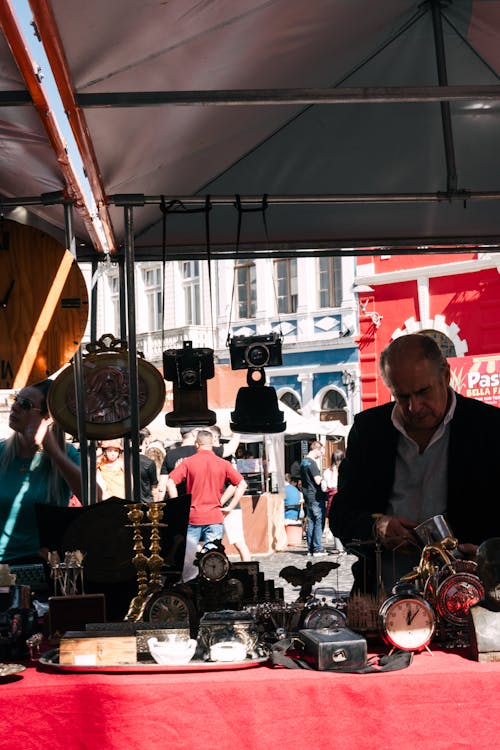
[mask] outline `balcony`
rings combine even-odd
[[[213,348],[213,336],[211,327],[204,326],[191,325],[168,330],[163,333],[163,343],[162,340],[162,332],[160,331],[137,333],[136,338],[136,346],[137,350],[143,353],[146,360],[160,369],[163,367],[163,350],[168,349],[182,349],[184,341],[189,340],[193,342],[193,347],[200,348]]]

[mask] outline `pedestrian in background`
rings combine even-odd
[[[303,494],[306,507],[307,522],[306,537],[308,552],[311,557],[328,555],[322,543],[322,537],[325,523],[327,494],[321,487],[322,480],[321,461],[324,454],[324,446],[318,441],[312,441],[308,453],[302,461],[300,467]]]
[[[332,504],[334,501],[334,497],[337,492],[338,482],[338,471],[340,464],[344,457],[344,452],[340,450],[335,450],[332,455],[330,465],[325,471],[323,475],[322,489],[327,493],[325,530],[324,533],[326,539],[333,541],[335,549],[339,552],[343,552],[344,548],[340,539],[334,536],[330,528],[329,520]]]
[[[102,452],[99,464],[96,471],[96,476],[97,484],[102,488],[102,499],[105,500],[114,497],[122,499],[126,499],[125,485],[125,469],[123,457],[123,444],[121,438],[102,440],[100,445]]]
[[[195,439],[196,453],[184,459],[170,472],[166,482],[167,492],[170,498],[178,497],[178,487],[184,485],[187,493],[191,496],[191,505],[187,532],[186,555],[184,566],[184,571],[188,570],[193,561],[198,547],[210,541],[222,540],[224,515],[221,505],[221,499],[226,482],[237,486],[224,514],[230,513],[238,504],[247,487],[245,480],[234,468],[230,462],[219,457],[213,452],[213,435],[209,429],[199,429]]]

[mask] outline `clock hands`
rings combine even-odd
[[[411,624],[418,613],[420,611],[419,610],[418,606],[412,614],[411,608],[408,608],[407,614],[406,617],[406,621],[407,625],[411,625]]]
[[[5,309],[6,308],[13,289],[15,283],[15,279],[13,279],[10,283],[10,284],[5,295],[1,301],[0,299],[0,307],[4,308]]]

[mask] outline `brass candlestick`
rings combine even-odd
[[[161,575],[161,569],[165,559],[160,554],[161,548],[160,531],[159,533],[160,526],[164,526],[160,522],[163,516],[163,509],[166,503],[158,502],[149,504],[147,512],[147,516],[150,521],[151,532],[150,539],[150,555],[147,562],[150,572],[149,582],[151,586],[161,588],[162,584]]]
[[[147,516],[151,523],[143,523],[144,512],[140,504],[135,503],[126,505],[127,513],[133,529],[133,549],[135,554],[132,560],[137,572],[138,593],[132,600],[125,618],[126,621],[137,621],[141,619],[150,594],[162,588],[161,569],[164,561],[160,554],[161,544],[159,528],[164,525],[160,523],[163,513],[164,503],[153,503],[148,506]],[[151,528],[149,547],[149,557],[145,555],[142,529],[146,527]]]

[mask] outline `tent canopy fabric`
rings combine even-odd
[[[349,427],[337,420],[331,421],[322,421],[313,417],[306,418],[293,410],[280,400],[279,409],[283,412],[286,425],[284,436],[294,438],[295,440],[312,438],[319,435],[331,438],[340,438],[348,436]],[[147,426],[152,435],[161,439],[173,441],[180,439],[180,431],[176,428],[166,427],[165,420],[166,413],[163,411]],[[225,408],[219,407],[214,409],[217,417],[217,424],[220,428],[223,436],[227,437],[231,434],[230,425],[232,419],[231,414],[235,407]],[[262,435],[241,435],[241,442],[254,442],[262,439]]]
[[[337,420],[329,421],[323,421],[313,417],[305,417],[295,411],[289,407],[283,402],[279,400],[278,407],[283,413],[283,418],[286,423],[285,436],[295,438],[295,440],[312,438],[319,435],[332,438],[336,437],[341,438],[347,436],[349,427]],[[232,420],[231,414],[235,407],[230,408],[221,408],[215,409],[217,417],[217,423],[222,431],[223,435],[231,434],[229,426]],[[248,436],[242,435],[242,442],[250,442],[255,439],[255,435]]]
[[[136,260],[163,258],[163,218],[165,214],[167,258],[261,257],[347,252],[341,248],[390,248],[391,252],[425,251],[429,246],[482,245],[498,248],[500,233],[500,44],[500,0],[383,0],[215,0],[201,3],[197,0],[115,0],[69,3],[65,0],[30,0],[37,28],[46,49],[92,185],[104,198],[99,206],[115,251],[127,239],[123,207],[132,205]],[[9,29],[0,41],[0,197],[35,195],[64,188],[66,182],[33,109],[25,101],[15,104],[28,90],[13,60]],[[95,248],[86,223],[78,221],[79,259],[91,259]],[[61,227],[61,213],[43,206],[33,209],[39,217]],[[209,215],[210,247],[208,251],[205,212]],[[2,16],[9,0],[1,0]]]

